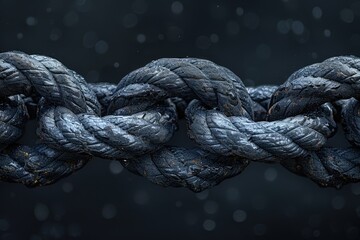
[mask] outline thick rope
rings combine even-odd
[[[242,172],[251,161],[258,161],[281,164],[296,174],[305,176],[322,186],[338,187],[350,182],[358,182],[360,177],[360,122],[358,96],[360,73],[360,60],[355,57],[335,57],[304,68],[296,72],[281,86],[261,86],[247,89],[240,79],[228,69],[207,60],[189,58],[181,59],[159,59],[126,75],[117,86],[109,83],[88,84],[82,77],[53,58],[16,52],[0,53],[0,180],[11,182],[20,182],[28,186],[36,186],[49,184],[83,167],[92,156],[118,160],[129,170],[161,186],[186,187],[194,191],[202,191]],[[191,149],[166,145],[177,129],[177,119],[186,117],[190,136],[199,147]],[[37,134],[40,139],[32,146],[21,146],[16,143],[27,120],[33,118],[38,122]],[[354,147],[342,149],[324,147],[327,140],[335,134],[338,120],[343,124],[346,137]]]

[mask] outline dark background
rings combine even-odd
[[[280,84],[294,71],[304,66],[337,55],[360,55],[360,1],[331,1],[327,0],[307,1],[294,0],[262,1],[195,1],[191,0],[171,1],[140,0],[132,1],[100,1],[88,0],[66,1],[30,1],[0,0],[0,51],[19,50],[28,53],[44,54],[59,59],[68,67],[80,73],[90,82],[106,81],[117,83],[125,74],[155,59],[163,57],[195,57],[206,58],[229,68],[241,77],[247,86],[266,84]],[[270,238],[307,239],[360,239],[360,184],[348,185],[339,190],[321,188],[309,180],[292,174],[278,165],[252,164],[240,175],[224,182],[210,190],[196,195],[186,189],[162,188],[124,170],[117,163],[102,159],[95,159],[80,171],[50,186],[32,189],[20,185],[5,183],[0,183],[0,239],[145,239],[266,239]],[[27,126],[27,136],[23,141],[34,142],[34,127]],[[346,146],[346,141],[340,136],[330,143],[337,146]],[[179,143],[187,137],[183,126],[176,138]]]

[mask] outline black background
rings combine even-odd
[[[294,71],[304,66],[337,55],[360,55],[360,1],[331,1],[327,0],[307,1],[294,0],[260,1],[194,1],[190,0],[172,1],[139,0],[133,1],[100,1],[88,0],[66,1],[30,1],[0,0],[0,51],[19,50],[31,54],[43,54],[59,59],[68,67],[80,73],[90,82],[106,81],[116,83],[127,73],[155,59],[163,57],[194,57],[205,58],[227,67],[239,75],[247,86],[266,84],[281,84]],[[340,190],[320,188],[310,180],[291,174],[280,166],[253,163],[242,174],[200,194],[195,194],[186,189],[162,188],[124,170],[115,163],[102,159],[95,159],[80,171],[50,186],[32,189],[20,185],[0,183],[0,239],[145,239],[262,239],[267,238],[310,239],[360,239],[360,188],[358,184],[347,185]],[[35,142],[35,125],[29,125],[23,142]],[[174,142],[178,144],[186,139],[185,127],[181,127]],[[329,143],[338,146],[347,146],[346,141],[340,136]]]

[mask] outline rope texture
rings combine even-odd
[[[191,58],[167,58],[156,60],[126,75],[117,86],[109,83],[89,84],[77,73],[69,69],[53,58],[16,52],[0,52],[0,181],[21,183],[32,187],[50,184],[82,168],[93,156],[120,161],[125,168],[161,186],[186,187],[196,192],[202,191],[242,172],[251,161],[281,164],[294,173],[307,177],[322,186],[339,187],[345,184],[360,181],[360,106],[358,100],[360,96],[360,59],[354,56],[334,57],[301,69],[291,75],[285,83],[279,86],[261,86],[247,89],[240,79],[228,69],[207,60]],[[187,119],[189,135],[199,146],[191,149],[167,145],[177,128],[178,119],[183,117]],[[37,134],[38,138],[31,147],[16,143],[22,134],[26,121],[34,119],[38,122]],[[353,146],[348,148],[332,148],[323,145],[336,133],[338,123],[342,124],[347,139]]]

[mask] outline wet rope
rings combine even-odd
[[[319,63],[305,67],[292,74],[286,82],[279,86],[261,86],[248,89],[232,71],[207,60],[190,58],[179,59],[175,58],[158,59],[126,75],[117,86],[109,83],[88,84],[81,76],[50,57],[14,52],[0,53],[0,181],[23,183],[28,186],[38,186],[50,184],[83,167],[93,156],[120,161],[125,168],[162,186],[187,187],[194,191],[202,191],[242,172],[251,161],[281,164],[292,172],[309,178],[322,186],[340,187],[344,184],[360,180],[360,115],[358,99],[360,95],[360,59],[352,56],[331,58]],[[198,146],[191,149],[167,145],[177,128],[177,120],[186,117],[190,137]],[[30,147],[16,143],[21,136],[24,126],[29,119],[35,119],[38,123],[37,135],[39,139]],[[346,138],[353,146],[349,148],[330,148],[324,146],[329,138],[335,134],[338,122],[343,125]]]

